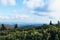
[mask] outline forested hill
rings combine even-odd
[[[10,26],[6,26],[5,28],[4,24],[1,25],[0,32],[0,40],[60,40],[60,24],[59,20],[57,24],[52,24],[52,22],[51,22],[47,25],[48,24],[43,24],[43,25],[36,27],[38,26],[34,26],[32,27],[28,26],[28,27],[24,28],[19,28],[16,23],[14,26],[15,27],[8,28],[6,28]],[[31,28],[27,28],[29,27],[30,27]]]

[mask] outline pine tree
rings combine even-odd
[[[5,30],[6,29],[3,23],[1,29],[1,30]]]
[[[59,20],[57,26],[59,27],[60,26],[60,22]]]
[[[18,28],[18,26],[19,25],[15,24],[15,28]]]
[[[58,24],[60,24],[60,21],[58,21]]]
[[[53,25],[52,22],[53,21],[50,21],[50,25]]]

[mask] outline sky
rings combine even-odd
[[[4,23],[8,22],[21,23],[34,23],[32,24],[37,23],[49,23],[50,21],[50,19],[53,23],[57,23],[58,19],[60,22],[60,0],[0,0],[0,22],[6,22]]]

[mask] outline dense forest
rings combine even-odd
[[[59,20],[57,24],[53,24],[50,20],[50,23],[48,24],[44,24],[40,26],[35,26],[31,27],[29,26],[25,28],[19,28],[16,23],[14,26],[15,27],[11,29],[7,29],[4,25],[5,24],[1,24],[2,26],[0,29],[0,40],[60,40],[60,24]]]

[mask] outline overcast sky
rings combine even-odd
[[[56,23],[59,19],[60,21],[60,0],[0,0],[0,22],[15,22],[20,23],[18,22],[27,23],[49,23],[49,22],[51,19],[53,23]]]

